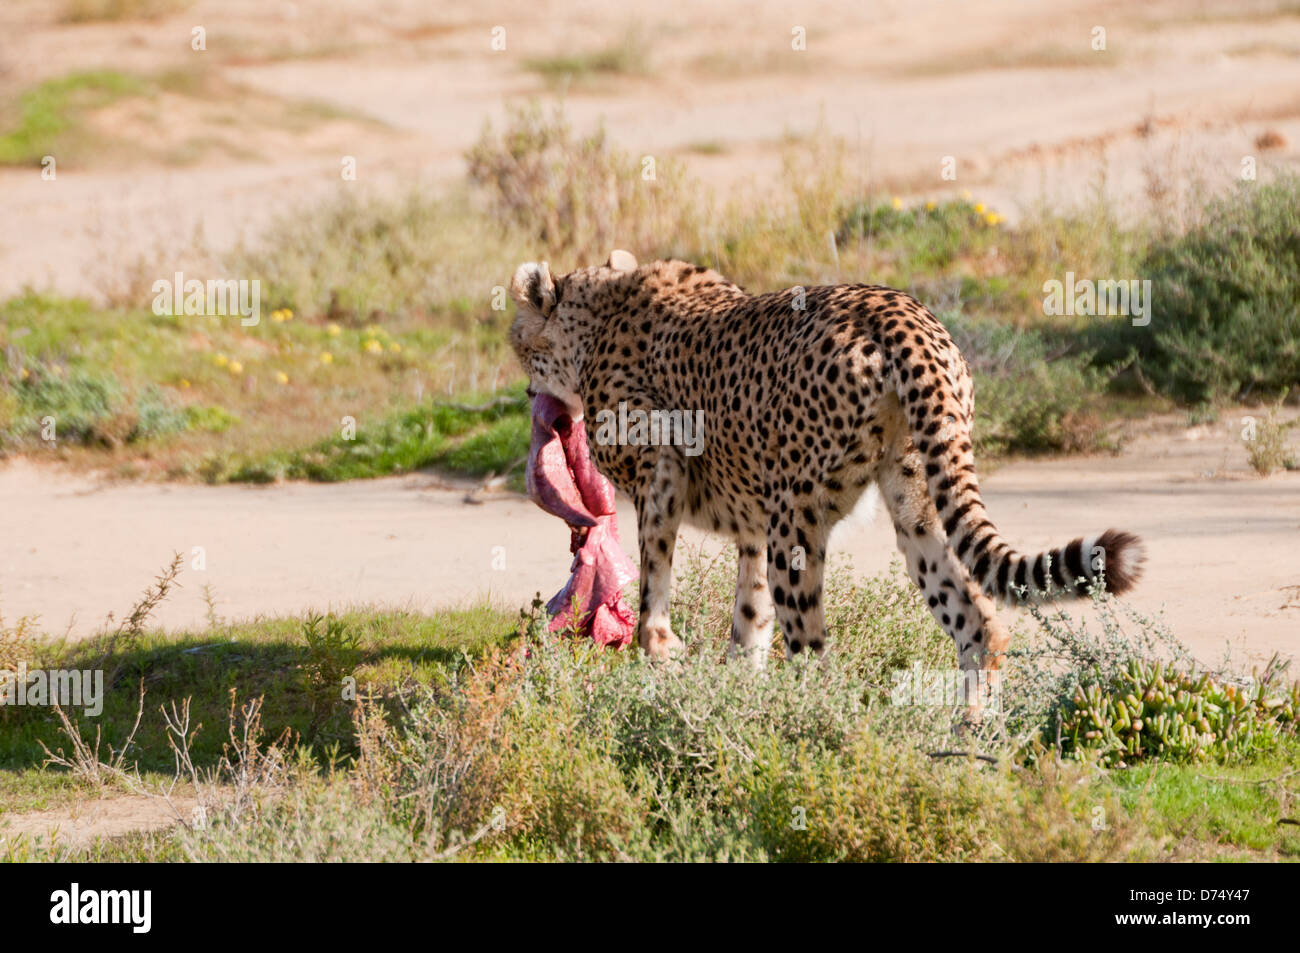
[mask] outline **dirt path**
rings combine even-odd
[[[18,460],[0,470],[0,511],[6,515],[0,546],[0,609],[8,619],[39,613],[47,633],[91,634],[110,613],[125,613],[147,583],[177,550],[187,559],[181,588],[159,611],[156,619],[169,628],[201,629],[206,625],[205,584],[211,586],[220,615],[231,618],[336,609],[355,603],[407,606],[424,612],[486,598],[511,609],[559,588],[568,573],[567,534],[562,524],[519,496],[505,493],[467,504],[464,491],[427,474],[333,485],[291,484],[267,487],[103,483]],[[986,476],[983,484],[992,515],[1008,538],[1031,550],[1113,526],[1136,531],[1148,542],[1147,574],[1130,602],[1144,612],[1163,611],[1173,630],[1207,661],[1219,656],[1227,642],[1251,655],[1300,652],[1300,473],[1282,473],[1261,481],[1247,469],[1233,414],[1217,424],[1190,429],[1169,420],[1147,423],[1121,455],[1010,464]],[[831,549],[848,554],[859,574],[886,570],[895,551],[889,522],[883,515],[866,525],[839,527]],[[632,508],[625,501],[618,510],[627,543],[635,537]],[[685,543],[716,551],[721,541],[688,532]]]
[[[84,800],[63,808],[4,816],[0,821],[0,852],[23,839],[34,844],[58,845],[65,848],[85,847],[98,838],[110,838],[137,831],[157,830],[171,826],[177,822],[176,811],[187,817],[194,809],[198,801],[191,797],[175,797],[170,806],[160,798],[122,795]]]

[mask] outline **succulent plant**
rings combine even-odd
[[[1158,759],[1186,761],[1231,760],[1270,748],[1300,730],[1300,682],[1287,682],[1282,678],[1285,668],[1272,661],[1262,674],[1240,682],[1214,677],[1207,673],[1180,671],[1161,662],[1135,659],[1109,685],[1096,681],[1077,688],[1060,720],[1059,738],[1063,752],[1099,751],[1104,765],[1122,767],[1141,760]]]

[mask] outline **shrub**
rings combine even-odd
[[[1131,328],[1122,323],[1109,324],[1102,333],[1113,354],[1132,347],[1137,351],[1142,371],[1159,390],[1191,403],[1212,399],[1243,399],[1262,392],[1283,392],[1300,385],[1300,297],[1295,286],[1300,269],[1300,179],[1292,176],[1269,185],[1242,184],[1235,194],[1210,203],[1203,223],[1187,233],[1158,241],[1145,257],[1142,274],[1152,279],[1150,328]]]
[[[505,130],[499,135],[486,125],[478,142],[467,153],[470,181],[485,192],[493,218],[505,229],[519,228],[552,255],[562,255],[581,266],[603,262],[615,246],[633,248],[640,257],[681,257],[696,228],[692,190],[679,164],[660,157],[633,158],[610,145],[603,128],[587,138],[577,138],[558,109],[548,118],[536,104],[511,111]],[[652,177],[647,175],[646,159],[654,163]]]
[[[890,704],[890,677],[901,666],[952,668],[952,642],[937,630],[910,585],[895,575],[857,584],[837,571],[825,591],[836,651],[756,673],[743,664],[724,664],[734,562],[687,564],[673,619],[687,637],[687,654],[676,666],[547,633],[540,601],[520,615],[519,639],[477,657],[460,656],[425,672],[428,677],[381,682],[386,696],[365,695],[353,710],[355,760],[325,763],[300,749],[295,768],[283,743],[267,747],[246,731],[231,735],[256,756],[223,759],[207,828],[182,831],[175,839],[189,859],[933,860],[1128,860],[1173,854],[1146,815],[1145,794],[1103,769],[1120,749],[1075,731],[1071,718],[1090,718],[1072,699],[1109,699],[1129,713],[1133,679],[1144,686],[1160,672],[1177,707],[1180,691],[1200,693],[1202,716],[1225,729],[1195,756],[1174,737],[1142,737],[1140,756],[1154,761],[1283,759],[1294,743],[1297,690],[1274,665],[1241,696],[1242,683],[1222,671],[1201,678],[1180,646],[1153,621],[1132,616],[1120,624],[1115,603],[1097,594],[1099,630],[1036,610],[1041,630],[1008,658],[1001,708],[952,737],[961,710],[951,705]],[[335,683],[352,643],[342,630],[307,621]],[[1129,748],[1122,725],[1114,727],[1121,749]]]
[[[777,798],[784,782],[748,786],[758,764],[777,764],[803,748],[808,754],[807,770],[854,774],[869,753],[859,736],[870,712],[887,690],[887,668],[933,657],[945,645],[920,601],[890,581],[854,588],[843,574],[827,590],[844,611],[832,616],[845,630],[844,652],[815,664],[780,665],[760,675],[741,664],[720,664],[726,642],[696,629],[688,658],[675,668],[658,665],[635,653],[614,653],[547,634],[538,606],[520,622],[526,638],[511,652],[497,652],[453,670],[444,685],[406,697],[390,717],[371,707],[359,714],[359,784],[396,808],[395,818],[446,848],[453,832],[480,838],[488,855],[585,858],[753,858],[770,855],[775,833],[762,839],[748,822],[754,797]],[[914,736],[945,738],[955,711],[941,708],[908,714]],[[735,566],[695,570],[701,591],[711,593]],[[877,658],[875,640],[891,641],[899,635],[903,644]],[[843,765],[836,760],[848,744],[858,747]],[[706,618],[711,620],[717,605],[707,596]],[[881,781],[895,769],[881,764]],[[906,850],[923,855],[919,842]]]
[[[1073,452],[1096,449],[1103,444],[1101,422],[1097,407],[1112,370],[1093,366],[1093,354],[1051,355],[1047,337],[1042,333],[1001,324],[972,321],[953,311],[941,316],[960,352],[971,366],[975,379],[975,439],[977,450],[993,454],[1012,453]]]
[[[995,213],[980,211],[969,200],[953,200],[941,204],[931,203],[924,207],[897,207],[892,203],[863,203],[848,211],[836,237],[838,242],[871,241],[900,258],[900,265],[924,274],[945,271],[962,257],[985,253],[1003,234],[996,226],[1002,221]]]
[[[353,676],[361,658],[359,633],[337,618],[312,615],[303,621],[302,633],[309,652],[303,670],[313,715],[313,727],[317,727],[341,708],[343,697],[343,681],[345,677]]]
[[[359,327],[384,315],[431,314],[467,325],[492,318],[491,289],[502,282],[508,262],[523,260],[526,250],[509,242],[509,232],[468,209],[463,196],[437,197],[422,189],[415,188],[394,197],[350,192],[310,210],[277,217],[257,243],[237,249],[229,258],[228,272],[262,280],[263,300],[275,302],[309,318],[325,315],[340,323]]]
[[[16,670],[19,662],[30,659],[33,644],[38,633],[35,617],[29,616],[20,617],[14,623],[8,623],[0,615],[0,673]]]
[[[1243,432],[1242,439],[1245,444],[1250,465],[1260,476],[1265,477],[1280,469],[1295,469],[1298,465],[1294,454],[1287,446],[1287,431],[1300,423],[1300,419],[1287,422],[1280,419],[1280,406],[1268,413],[1262,420],[1255,420],[1252,426]]]
[[[11,439],[43,434],[45,417],[53,417],[55,437],[57,441],[108,446],[157,438],[188,429],[190,418],[188,412],[155,386],[148,385],[134,398],[128,396],[114,379],[81,368],[34,364],[26,378],[18,382],[8,424]]]
[[[248,863],[407,862],[425,859],[408,831],[391,820],[377,804],[360,802],[345,785],[328,785],[306,779],[255,817],[232,817],[220,812],[203,827],[182,829],[175,834],[184,859],[194,862]]]
[[[77,368],[66,370],[61,367],[42,368],[19,384],[18,393],[22,426],[19,432],[40,433],[46,416],[54,418],[56,439],[85,443],[115,443],[130,430],[113,426],[123,404],[123,395],[120,387],[110,378]]]
[[[132,441],[153,439],[186,430],[191,424],[192,416],[188,408],[182,408],[172,399],[152,385],[147,387],[137,400],[135,408],[135,424],[128,439]]]
[[[806,744],[782,745],[771,742],[759,750],[751,771],[746,774],[736,812],[750,819],[755,840],[771,859],[797,862],[880,861],[957,861],[979,857],[987,846],[990,795],[997,785],[981,776],[969,759],[939,766],[918,750],[858,734],[837,755]]]

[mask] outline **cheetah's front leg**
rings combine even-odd
[[[661,452],[647,478],[635,493],[641,566],[640,611],[638,622],[638,644],[653,658],[667,658],[683,650],[683,642],[672,632],[669,612],[673,554],[680,524],[685,493],[686,475],[679,459],[669,452]]]
[[[768,580],[766,543],[760,539],[756,541],[741,540],[738,544],[738,577],[731,637],[732,641],[730,652],[732,656],[747,658],[753,668],[761,669],[765,666],[771,646],[774,615]]]

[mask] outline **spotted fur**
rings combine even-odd
[[[1113,594],[1131,589],[1139,573],[1143,549],[1135,536],[1113,530],[1036,555],[1014,550],[989,519],[978,485],[972,447],[973,393],[970,369],[941,323],[912,296],[881,286],[841,285],[750,295],[711,269],[676,260],[640,264],[620,250],[605,264],[553,278],[546,263],[521,265],[511,285],[518,309],[510,338],[534,388],[565,400],[575,418],[626,403],[629,409],[704,411],[705,452],[691,457],[675,446],[591,445],[596,467],[636,502],[641,564],[640,646],[664,656],[680,646],[669,625],[668,607],[673,549],[682,520],[736,539],[740,557],[732,637],[735,649],[762,665],[778,620],[789,656],[807,649],[821,654],[828,643],[821,600],[828,533],[874,482],[888,507],[907,568],[934,615],[956,644],[962,669],[997,668],[1010,637],[994,615],[994,601],[1080,594],[1101,575]]]

